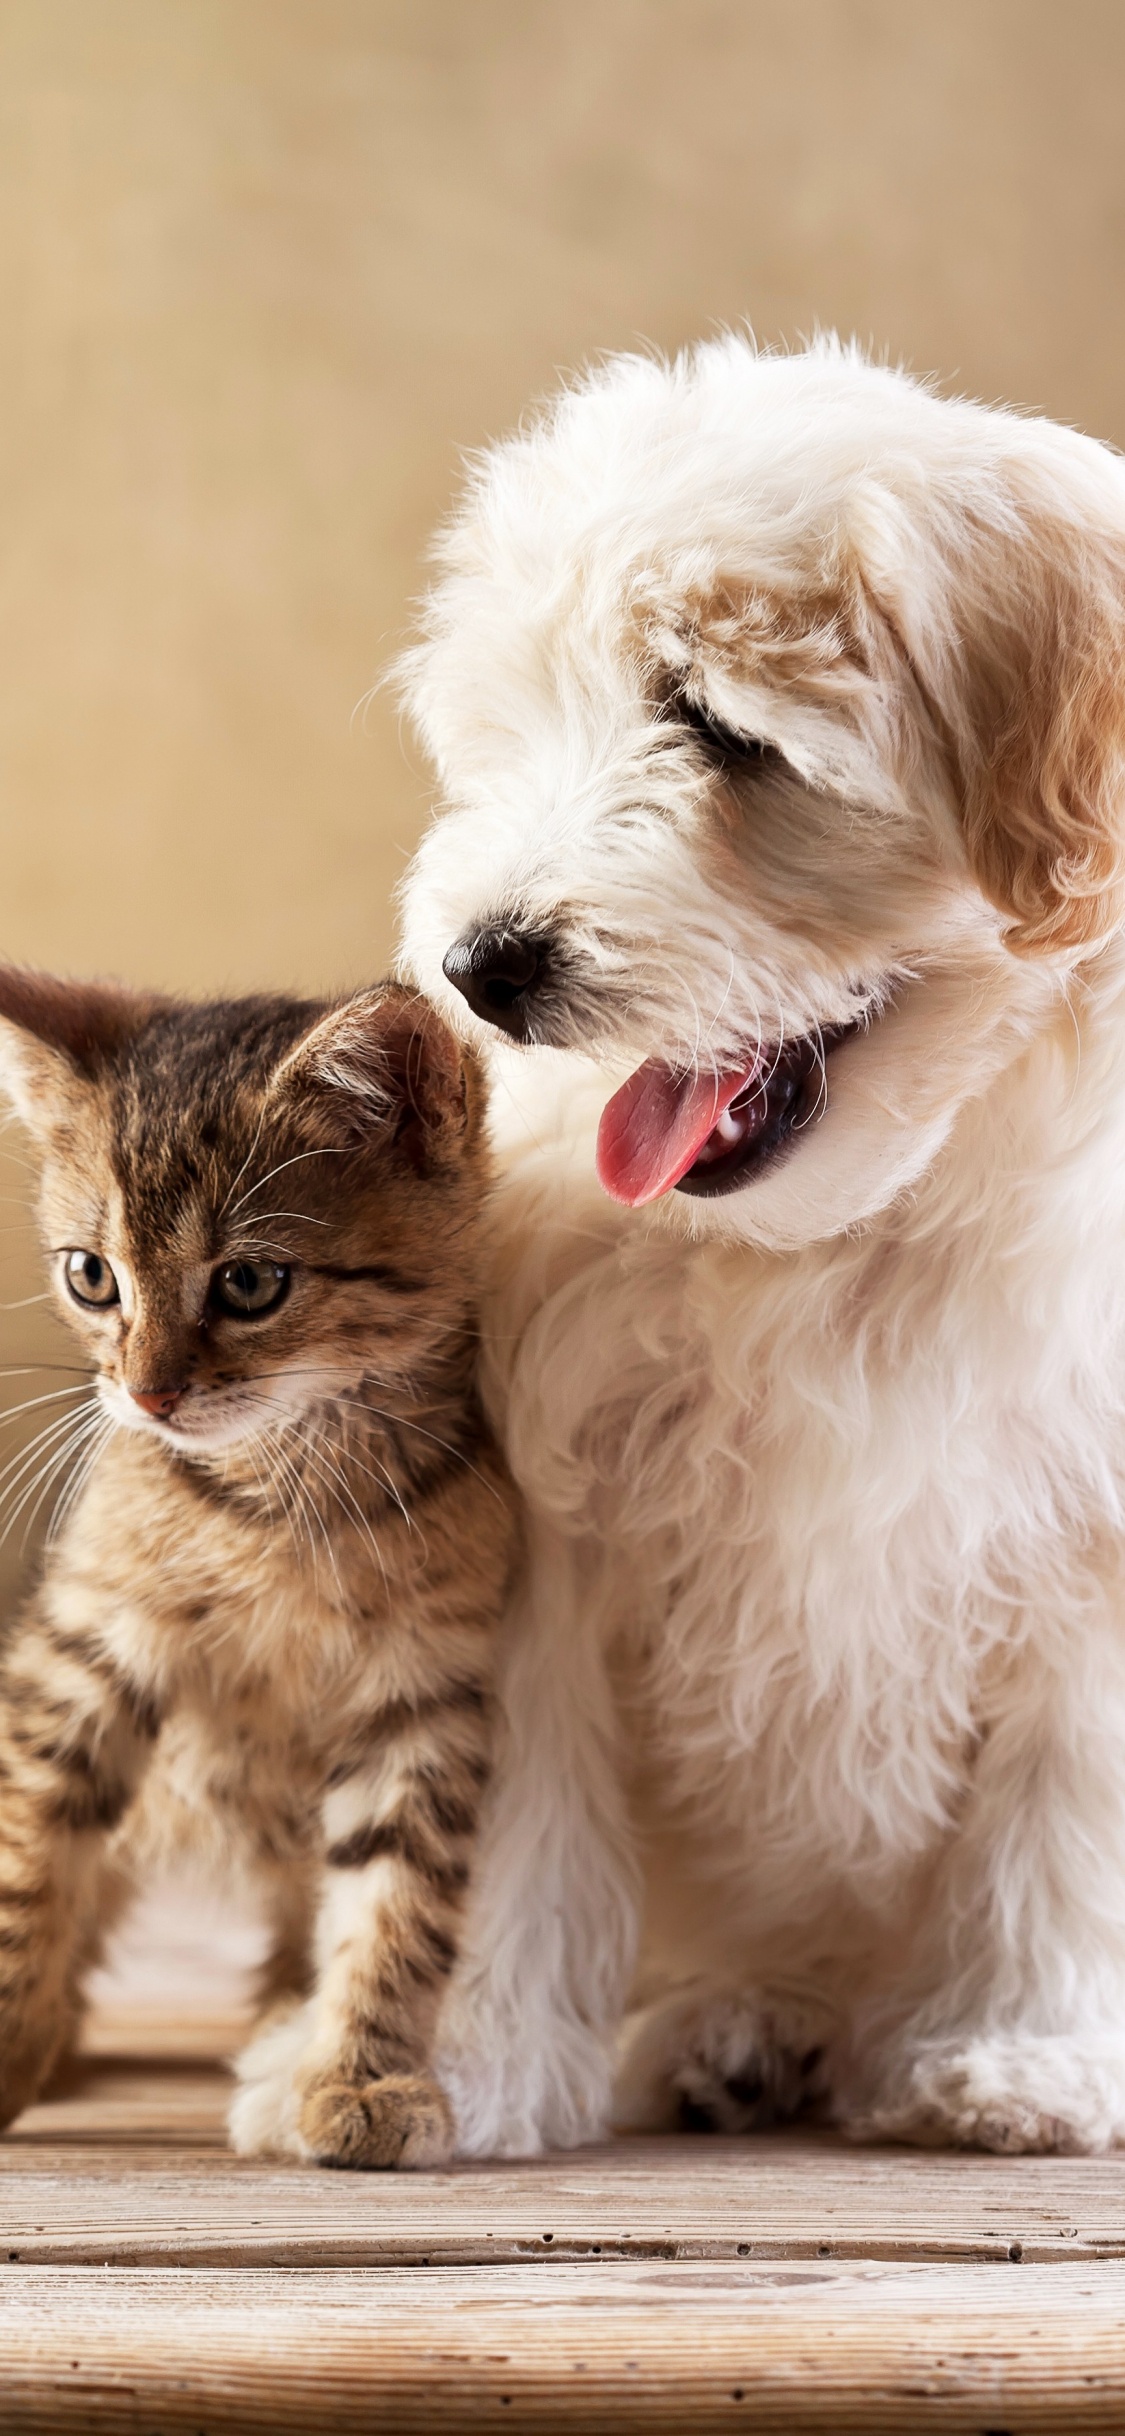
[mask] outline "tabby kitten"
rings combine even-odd
[[[473,1386],[477,1243],[487,1179],[478,1070],[423,1000],[390,984],[327,1007],[278,997],[194,1006],[0,969],[0,1079],[42,1153],[41,1224],[57,1295],[96,1372],[74,1435],[82,1450],[37,1592],[8,1640],[0,1667],[0,2121],[29,2103],[74,2027],[84,1973],[137,1858],[206,1816],[222,1850],[247,1862],[263,1888],[274,1931],[259,2024],[232,2113],[234,2145],[362,2168],[431,2163],[450,2153],[452,2119],[429,2062],[441,1991],[452,1967],[489,1758],[492,1658],[515,1543],[512,1495]]]

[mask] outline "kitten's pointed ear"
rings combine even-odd
[[[324,1014],[287,1055],[275,1073],[272,1087],[312,1105],[333,1133],[354,1141],[357,1148],[389,1141],[399,1146],[418,1170],[447,1165],[459,1157],[466,1135],[475,1130],[480,1094],[476,1064],[426,998],[390,982],[360,994]]]
[[[135,1033],[160,1001],[113,983],[73,982],[21,968],[0,966],[0,1090],[33,1133],[47,1134],[73,1103],[84,1082]]]

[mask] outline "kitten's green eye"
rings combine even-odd
[[[275,1308],[284,1297],[290,1282],[289,1268],[271,1262],[243,1261],[228,1264],[217,1270],[212,1280],[211,1297],[213,1304],[224,1314],[241,1317],[257,1317]]]
[[[94,1251],[76,1249],[65,1254],[64,1275],[70,1294],[80,1303],[89,1307],[105,1309],[120,1301],[117,1283],[110,1265]]]

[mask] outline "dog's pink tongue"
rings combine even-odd
[[[601,1116],[597,1142],[597,1173],[602,1186],[613,1199],[633,1207],[642,1206],[674,1187],[693,1165],[702,1148],[730,1104],[753,1079],[755,1070],[743,1068],[729,1074],[694,1076],[653,1060],[641,1066],[609,1101]]]

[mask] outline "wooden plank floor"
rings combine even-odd
[[[212,2431],[584,2429],[683,2431],[741,2424],[756,2431],[1047,2430],[1125,2429],[1125,2160],[1007,2160],[848,2149],[826,2136],[785,2134],[754,2141],[632,2140],[543,2162],[395,2177],[347,2176],[231,2158],[222,2133],[228,2087],[220,2058],[240,2033],[237,1976],[186,1968],[182,1918],[164,1954],[148,1923],[142,1965],[104,1982],[84,2057],[0,2142],[0,2429],[210,2436]]]

